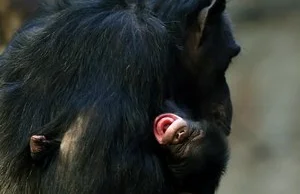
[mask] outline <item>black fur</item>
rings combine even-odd
[[[224,135],[224,126],[229,125],[231,118],[231,105],[227,85],[224,81],[224,73],[232,56],[224,53],[229,47],[224,38],[232,38],[230,33],[224,34],[228,24],[223,23],[223,16],[218,21],[212,33],[208,32],[207,41],[203,41],[206,51],[201,55],[204,59],[190,70],[180,56],[184,52],[185,28],[193,14],[210,4],[208,0],[200,0],[178,1],[168,0],[162,3],[157,1],[87,0],[64,1],[48,0],[35,17],[27,22],[17,33],[0,59],[0,159],[0,193],[21,194],[25,193],[62,194],[66,193],[141,194],[168,194],[181,192],[153,136],[152,123],[155,117],[163,111],[163,103],[168,99],[186,107],[186,111],[190,113],[192,119],[213,124],[217,123],[217,138],[208,139],[218,150],[224,145],[219,143],[218,138]],[[183,191],[191,190],[195,193],[211,194],[215,191],[224,168],[210,164],[205,168],[201,177],[190,175],[182,187]],[[32,135],[41,135],[54,142],[58,139],[62,142],[59,150],[55,149],[43,162],[37,164],[32,161],[29,144]],[[214,104],[224,104],[229,113],[221,119],[213,114]],[[214,148],[209,147],[213,154],[207,156],[207,161],[213,160],[215,156]],[[226,147],[220,157],[227,154]],[[217,50],[216,58],[211,54]]]
[[[108,1],[94,1],[75,4],[53,9],[42,16],[31,21],[16,35],[1,59],[1,82],[0,121],[1,125],[0,152],[0,193],[23,193],[81,193],[154,193],[169,193],[173,190],[168,184],[162,165],[151,146],[154,142],[151,122],[161,107],[164,82],[169,65],[167,60],[169,56],[169,40],[167,31],[163,23],[152,15],[147,9],[139,10],[134,7],[124,7],[122,3],[114,4]],[[32,166],[28,143],[32,135],[41,134],[46,136],[49,140],[59,137],[63,138],[72,127],[83,134],[69,143],[74,147],[70,150],[61,150],[42,167]]]
[[[192,120],[190,115],[188,115],[188,111],[178,107],[173,102],[169,101],[166,104],[165,112],[171,112],[183,118],[188,123],[187,132],[189,134],[181,143],[177,144],[162,145],[162,149],[164,150],[164,156],[169,167],[176,179],[176,183],[179,187],[179,190],[194,194],[211,194],[215,192],[218,186],[221,176],[225,172],[229,155],[228,144],[226,136],[222,128],[215,123],[212,123],[205,119],[196,121]]]
[[[225,172],[229,156],[229,151],[226,138],[230,133],[231,129],[232,107],[229,89],[225,77],[225,73],[233,57],[238,56],[240,49],[233,36],[229,18],[226,12],[226,0],[216,0],[208,13],[204,26],[204,30],[198,48],[197,58],[192,60],[188,53],[189,51],[185,44],[189,37],[186,32],[194,26],[197,22],[198,16],[203,7],[207,7],[214,1],[210,0],[196,1],[181,1],[183,4],[177,4],[171,0],[166,0],[154,8],[159,18],[166,23],[172,38],[173,44],[178,47],[174,53],[175,57],[175,61],[171,75],[176,75],[169,79],[170,83],[176,85],[176,87],[171,87],[169,98],[176,104],[181,106],[187,114],[182,114],[178,108],[171,108],[171,112],[177,111],[180,115],[191,123],[198,121],[193,130],[199,130],[199,128],[205,131],[206,135],[198,147],[189,142],[184,143],[179,146],[190,146],[199,154],[185,158],[179,162],[172,159],[167,163],[172,164],[171,170],[174,171],[183,187],[183,191],[189,192],[195,194],[213,194],[218,187],[221,176]],[[171,152],[171,158],[175,155],[173,151],[179,148],[168,148]]]

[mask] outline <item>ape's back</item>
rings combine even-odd
[[[0,193],[24,194],[46,193],[113,193],[171,193],[165,181],[164,173],[156,155],[149,146],[153,143],[150,127],[152,118],[158,113],[163,97],[163,81],[167,72],[168,42],[167,32],[162,23],[141,6],[127,6],[125,2],[100,1],[75,1],[74,5],[64,4],[49,9],[41,17],[31,20],[14,38],[1,59],[0,138]],[[60,140],[62,145],[47,154],[43,161],[36,162],[30,157],[29,140],[32,135],[44,135],[49,141]]]

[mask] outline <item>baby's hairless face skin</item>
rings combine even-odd
[[[184,119],[177,115],[172,113],[167,113],[159,115],[155,120],[154,123],[154,134],[159,144],[164,147],[168,149],[175,159],[181,160],[180,159],[188,158],[193,160],[197,160],[197,159],[201,160],[200,155],[201,154],[197,155],[197,151],[200,147],[202,138],[206,135],[202,129],[199,122],[195,122],[185,119]]]
[[[160,115],[155,119],[154,124],[154,134],[158,143],[164,146],[176,146],[174,145],[181,146],[188,146],[186,145],[189,141],[189,143],[196,142],[201,143],[199,142],[204,135],[204,131],[200,128],[200,123],[195,122],[184,119],[177,115],[172,113],[166,113]],[[178,157],[182,157],[185,156],[177,152],[176,155],[178,154]]]

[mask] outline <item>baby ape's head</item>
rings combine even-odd
[[[154,134],[158,142],[162,147],[164,149],[167,163],[171,171],[180,185],[182,191],[186,192],[190,192],[194,194],[198,193],[205,194],[216,189],[218,185],[221,176],[225,170],[228,159],[228,148],[226,135],[219,129],[215,126],[210,126],[206,121],[196,122],[182,118],[177,115],[171,113],[167,113],[158,116],[154,123]]]

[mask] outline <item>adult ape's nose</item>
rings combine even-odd
[[[231,58],[233,58],[237,56],[241,51],[241,47],[236,43],[234,44],[230,47],[230,54]]]

